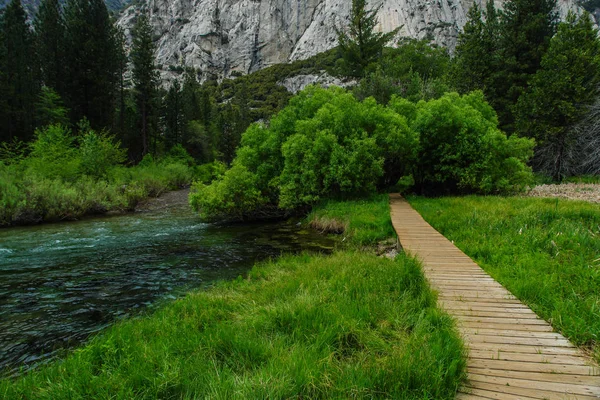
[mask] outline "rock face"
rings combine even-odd
[[[124,11],[118,23],[127,30],[132,27],[140,10],[145,9],[149,14],[155,30],[157,49],[157,62],[162,68],[164,79],[171,71],[183,66],[193,66],[203,73],[203,79],[209,76],[228,77],[234,72],[249,73],[270,65],[307,58],[336,46],[336,28],[346,27],[349,19],[351,0],[148,0],[140,5],[132,6]],[[474,0],[369,0],[369,8],[378,8],[379,31],[388,32],[400,26],[398,37],[426,38],[431,37],[438,44],[452,49],[456,43],[457,35],[466,21],[466,15]],[[559,12],[563,17],[570,9],[579,11],[575,0],[558,0]],[[496,0],[496,6],[501,8],[503,0]]]
[[[332,86],[344,87],[351,87],[358,83],[354,80],[344,81],[336,77],[330,75],[324,71],[319,74],[302,74],[286,78],[277,83],[286,88],[291,93],[295,94],[303,90],[308,86],[313,84],[317,84],[325,88]]]

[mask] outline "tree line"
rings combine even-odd
[[[138,162],[147,154],[165,154],[174,146],[181,145],[200,163],[216,160],[231,161],[240,136],[250,123],[250,110],[247,88],[237,84],[229,102],[222,102],[222,87],[213,81],[201,86],[198,81],[198,73],[192,69],[185,69],[180,79],[172,81],[169,90],[163,89],[155,60],[155,37],[147,15],[140,14],[131,32],[132,42],[128,45],[125,34],[110,15],[103,0],[43,0],[33,19],[29,22],[20,0],[12,0],[0,15],[0,122],[0,141],[15,146],[20,142],[32,142],[37,129],[56,124],[76,130],[80,121],[85,120],[93,130],[110,132],[127,148],[130,161]]]
[[[285,106],[291,97],[277,82],[295,73],[314,73],[324,69],[334,75],[356,79],[358,83],[352,91],[360,101],[372,96],[381,104],[387,104],[394,95],[416,102],[436,99],[453,90],[463,95],[479,89],[498,114],[501,129],[507,134],[536,139],[535,155],[531,162],[535,169],[558,180],[568,175],[600,172],[596,118],[600,105],[597,89],[600,78],[600,46],[590,14],[570,15],[560,24],[556,11],[556,0],[508,0],[502,10],[496,10],[491,0],[482,7],[474,3],[453,54],[432,44],[431,37],[423,40],[403,39],[394,48],[386,46],[397,31],[386,34],[376,32],[377,10],[367,10],[366,0],[354,0],[349,26],[338,31],[339,47],[310,59],[286,65],[277,65],[253,74],[218,81],[209,77],[200,85],[198,71],[182,67],[171,68],[180,75],[163,89],[154,59],[154,34],[146,15],[140,15],[132,32],[131,48],[128,55],[124,32],[115,25],[102,0],[67,0],[63,7],[58,0],[44,0],[30,25],[19,1],[13,0],[0,17],[0,141],[31,141],[37,127],[58,123],[75,128],[84,117],[93,129],[111,131],[129,151],[129,159],[138,162],[146,154],[161,154],[180,144],[200,163],[219,160],[228,164],[233,160],[243,134],[252,122],[268,119]]]
[[[600,81],[600,42],[590,14],[586,12],[579,14],[569,13],[563,22],[559,22],[556,0],[507,0],[502,10],[496,10],[493,1],[488,1],[483,8],[475,1],[468,13],[468,19],[452,56],[447,51],[431,44],[431,37],[421,41],[406,39],[393,49],[383,47],[392,37],[374,31],[377,10],[366,11],[366,0],[353,0],[352,16],[349,28],[339,32],[340,52],[339,66],[341,71],[360,80],[354,91],[359,98],[374,97],[385,105],[394,94],[416,101],[438,98],[450,90],[465,94],[480,89],[498,114],[501,129],[507,134],[536,139],[535,155],[531,162],[535,170],[558,180],[571,175],[600,173],[600,161],[598,127],[598,85]]]

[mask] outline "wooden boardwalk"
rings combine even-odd
[[[552,327],[522,303],[447,239],[433,228],[399,195],[390,195],[392,221],[402,248],[422,261],[425,273],[433,289],[437,291],[440,305],[457,320],[458,327],[469,350],[468,365],[468,381],[458,394],[457,399],[600,399],[600,370],[563,336],[553,331]]]

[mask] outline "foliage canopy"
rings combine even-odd
[[[521,190],[528,182],[532,172],[525,165],[534,142],[526,139],[508,138],[497,129],[497,117],[480,92],[461,97],[456,94],[447,94],[440,99],[416,104],[394,96],[388,107],[378,104],[372,97],[360,102],[351,94],[342,89],[334,87],[328,89],[312,86],[299,93],[268,125],[254,124],[242,135],[242,143],[230,170],[210,185],[196,184],[190,203],[207,218],[226,216],[242,219],[259,215],[267,209],[296,210],[311,206],[322,199],[366,195],[395,184],[399,178],[413,174],[418,183],[436,185],[436,190],[491,193]]]

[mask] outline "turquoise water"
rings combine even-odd
[[[5,374],[32,367],[58,356],[109,325],[117,319],[137,314],[162,302],[182,296],[186,291],[208,285],[217,280],[234,278],[245,273],[256,261],[279,255],[283,252],[314,251],[331,251],[333,241],[294,223],[216,225],[204,224],[185,206],[175,206],[161,210],[57,224],[0,230],[0,368]]]

